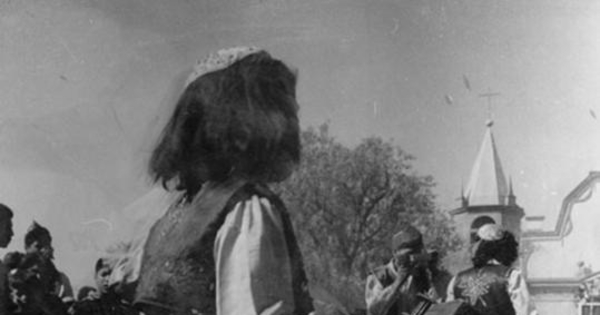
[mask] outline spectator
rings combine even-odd
[[[77,301],[81,301],[86,300],[97,298],[99,296],[97,290],[94,288],[90,286],[83,286],[78,292],[77,297]]]
[[[13,212],[9,207],[3,204],[0,204],[0,248],[6,248],[12,239],[13,235],[12,222]],[[9,314],[10,306],[10,292],[8,284],[8,276],[9,268],[0,261],[0,314]]]
[[[138,311],[134,309],[131,305],[119,297],[109,285],[109,281],[110,275],[114,266],[114,261],[105,258],[101,258],[96,261],[94,277],[96,284],[96,294],[89,295],[85,296],[74,304],[71,311],[72,315],[139,315]]]
[[[433,287],[429,265],[434,258],[426,253],[423,242],[421,233],[414,227],[407,225],[393,236],[392,243],[393,257],[389,263],[377,268],[367,277],[365,295],[367,310],[368,315],[392,315],[410,313],[419,306],[419,294],[427,295],[432,299],[438,299]]]
[[[54,279],[58,279],[59,275],[53,264],[49,264],[47,259],[37,252],[25,254],[17,253],[9,256],[11,268],[8,278],[11,291],[11,297],[15,307],[13,314],[26,315],[63,315],[67,314],[67,307],[54,292]]]

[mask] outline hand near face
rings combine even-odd
[[[400,269],[406,269],[410,268],[411,261],[410,259],[410,255],[413,254],[413,250],[409,248],[403,248],[399,249],[394,252],[394,257],[393,259],[395,267],[399,270]]]

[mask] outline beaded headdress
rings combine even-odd
[[[186,86],[187,86],[196,80],[196,79],[205,74],[223,69],[251,54],[261,51],[261,49],[254,47],[239,46],[220,50],[215,53],[211,53],[205,59],[198,60],[186,82]]]

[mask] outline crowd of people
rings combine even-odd
[[[34,221],[26,233],[23,252],[18,251],[6,253],[0,264],[0,314],[45,315],[91,315],[98,314],[129,315],[140,314],[108,284],[108,279],[114,266],[114,261],[107,258],[99,258],[93,271],[96,287],[81,287],[76,299],[69,279],[66,274],[58,270],[54,263],[52,240],[49,230]],[[6,248],[13,237],[12,223],[13,211],[7,206],[0,203],[0,248]]]
[[[34,222],[25,238],[24,252],[8,253],[0,266],[0,314],[62,315],[67,314],[136,314],[157,315],[210,314],[284,314],[307,315],[315,312],[301,253],[285,203],[269,188],[269,184],[289,178],[300,159],[300,131],[296,98],[297,72],[264,50],[252,47],[237,47],[219,51],[196,64],[150,158],[149,173],[156,182],[179,196],[150,230],[138,260],[140,265],[130,266],[127,281],[134,283],[132,294],[123,294],[113,271],[120,262],[108,257],[100,257],[93,269],[97,287],[83,287],[75,299],[67,276],[54,266],[52,240],[49,230]],[[530,314],[532,310],[523,280],[518,270],[510,267],[516,258],[516,242],[509,232],[494,225],[480,229],[478,246],[474,253],[473,268],[460,273],[452,279],[448,294],[449,299],[464,301],[463,314]],[[369,315],[423,314],[441,299],[432,286],[429,264],[432,260],[423,243],[421,234],[414,227],[406,226],[393,239],[394,256],[390,263],[374,270],[366,280],[365,299]],[[0,206],[0,247],[6,247],[12,236],[12,212],[7,206]]]
[[[477,232],[475,242],[471,250],[472,267],[460,272],[451,279],[444,292],[437,292],[434,283],[435,279],[432,270],[432,262],[436,261],[425,249],[421,233],[412,226],[406,226],[393,237],[392,245],[393,257],[388,264],[374,269],[367,278],[365,294],[368,315],[426,314],[429,309],[436,309],[431,314],[490,315],[537,315],[535,307],[530,298],[525,280],[514,264],[518,257],[518,243],[511,232],[496,224],[485,224]]]

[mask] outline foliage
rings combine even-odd
[[[331,292],[342,293],[341,299],[355,307],[363,308],[364,293],[363,289],[364,281],[370,269],[387,262],[391,255],[390,250],[391,236],[404,224],[411,224],[423,232],[428,249],[436,250],[443,256],[447,251],[455,249],[459,244],[458,238],[454,233],[447,217],[436,208],[431,188],[435,185],[431,176],[418,176],[412,169],[411,163],[414,159],[399,147],[375,137],[365,139],[354,148],[349,148],[336,141],[329,133],[326,123],[317,130],[310,128],[302,134],[303,153],[301,165],[290,179],[276,187],[290,210],[310,278]]]

